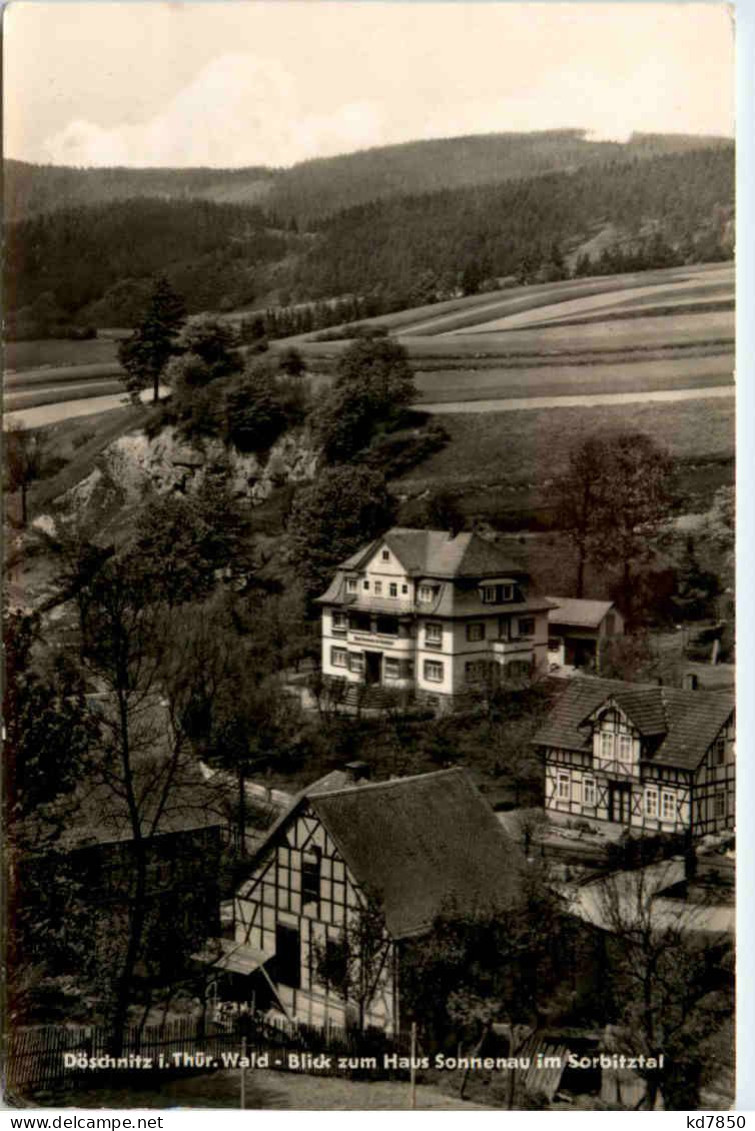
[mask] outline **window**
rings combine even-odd
[[[580,801],[580,781],[575,778],[572,780],[571,787],[571,800],[579,805]]]
[[[604,760],[612,760],[614,757],[614,735],[610,732],[601,732],[601,755]]]
[[[397,636],[399,632],[399,623],[397,617],[383,616],[378,616],[376,622],[376,629],[379,634],[386,635]]]
[[[374,589],[375,595],[379,596],[382,595],[382,581],[375,581],[374,585]]]
[[[676,800],[674,792],[664,790],[661,794],[661,817],[665,820],[674,820],[676,817]]]
[[[386,678],[394,679],[399,678],[400,671],[399,666],[399,660],[395,658],[385,657],[384,662],[384,674]]]
[[[344,648],[336,647],[332,647],[331,652],[331,665],[334,667],[339,667],[346,668],[348,665],[348,651]]]
[[[301,946],[299,930],[277,923],[276,928],[275,954],[274,967],[276,980],[285,985],[296,989],[300,988],[301,970]]]
[[[484,603],[498,603],[511,601],[513,597],[513,585],[509,583],[500,585],[487,585],[482,587],[482,599]]]
[[[349,577],[346,581],[346,587],[347,593],[352,594],[356,594],[358,585],[357,578]]]
[[[364,670],[364,655],[360,652],[349,653],[349,670],[356,673],[362,673]]]
[[[717,791],[714,797],[714,816],[717,818],[726,816],[726,795],[724,791]]]
[[[534,618],[529,617],[527,618],[519,618],[518,625],[519,637],[529,637],[534,635],[535,631],[535,622]]]
[[[618,757],[620,761],[627,763],[632,762],[632,741],[631,736],[623,734],[619,736],[619,742]]]
[[[439,648],[442,644],[442,625],[439,623],[428,623],[425,627],[425,642],[427,647]]]
[[[548,640],[548,650],[552,652],[558,652],[560,648],[561,643],[560,638],[554,637],[550,637]]]
[[[312,902],[319,904],[320,898],[321,851],[317,846],[302,853],[302,870],[301,889],[302,905]]]
[[[365,579],[363,582],[363,587],[365,590],[369,590],[370,584],[369,580]]]
[[[408,595],[408,585],[403,583],[402,588],[402,594],[406,595],[407,593]]]
[[[434,590],[432,586],[424,585],[420,585],[418,588],[418,601],[425,603],[428,603],[432,601],[434,596]]]
[[[565,771],[559,771],[557,779],[557,798],[561,801],[569,801],[570,797],[570,783],[571,781],[569,772]]]
[[[400,666],[400,678],[405,679],[414,679],[414,661],[410,660],[402,660],[399,662]]]
[[[441,662],[432,660],[425,660],[424,665],[424,677],[427,681],[436,682],[442,682],[443,678],[443,665]]]
[[[725,760],[725,738],[721,735],[716,741],[714,749],[714,765],[722,765]]]
[[[583,804],[588,807],[594,807],[596,803],[596,796],[595,779],[591,777],[583,777]]]
[[[485,670],[485,666],[484,661],[467,661],[465,665],[465,677],[466,681],[472,683],[480,680],[484,678]]]
[[[389,588],[389,595],[394,598],[398,596],[398,587],[396,583],[390,583]]]
[[[389,561],[390,559],[390,554],[388,550],[383,548],[382,553],[382,560],[385,561]]]
[[[485,639],[485,624],[481,622],[477,623],[471,623],[466,626],[466,637],[468,641],[473,642],[481,641]]]
[[[332,614],[332,628],[333,632],[346,633],[348,626],[348,619],[346,613],[339,611],[334,611]]]
[[[653,818],[657,818],[658,814],[658,791],[656,787],[646,787],[645,792],[645,816]]]

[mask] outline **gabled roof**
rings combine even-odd
[[[424,932],[441,912],[453,908],[464,910],[510,903],[517,892],[518,849],[503,831],[494,814],[462,768],[375,783],[369,783],[325,793],[314,791],[300,797],[282,822],[278,822],[257,854],[263,855],[284,823],[289,822],[303,805],[308,804],[324,825],[358,884],[381,900],[390,936],[397,940]]]
[[[549,612],[548,619],[550,624],[557,624],[570,625],[577,627],[598,628],[606,615],[614,606],[613,602],[553,596],[549,596],[545,599],[558,606]]]
[[[643,735],[655,740],[655,748],[648,757],[653,764],[673,766],[684,769],[695,769],[734,710],[734,696],[726,693],[682,690],[665,686],[634,684],[619,681],[585,677],[571,680],[557,700],[546,722],[533,738],[534,744],[588,752],[592,743],[592,727],[590,721],[600,707],[614,701]]]
[[[392,551],[410,576],[443,578],[468,578],[472,579],[499,576],[522,576],[526,572],[494,544],[474,533],[464,532],[452,536],[451,532],[394,527],[382,537],[375,540],[342,563],[340,569],[360,569],[383,543]]]

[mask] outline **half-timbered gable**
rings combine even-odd
[[[735,807],[734,738],[734,706],[732,696],[595,679],[580,679],[570,682],[534,741],[545,757],[545,806],[551,811],[598,820],[611,821],[639,831],[691,831],[696,836],[734,826]]]
[[[364,1022],[392,1033],[399,1025],[398,977],[402,942],[429,930],[438,914],[453,907],[464,909],[506,902],[514,891],[517,852],[464,770],[455,770],[329,790],[316,782],[273,827],[254,860],[249,878],[238,888],[235,901],[235,942],[249,952],[274,985],[279,1005],[290,1017],[317,1025],[354,1023],[355,1007],[318,981],[316,952],[341,939],[369,899],[376,899],[385,920],[385,940],[370,976],[377,988],[365,1011]]]

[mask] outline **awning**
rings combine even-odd
[[[219,938],[208,940],[203,950],[192,955],[192,959],[217,969],[239,974],[247,975],[262,967],[273,955],[229,939]]]

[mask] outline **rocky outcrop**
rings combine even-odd
[[[34,525],[64,524],[75,519],[80,524],[102,528],[119,519],[129,508],[138,505],[149,491],[190,493],[198,489],[208,476],[226,478],[233,496],[252,505],[259,505],[269,497],[275,487],[313,479],[317,469],[319,454],[307,430],[285,432],[265,455],[243,453],[212,437],[188,444],[170,425],[152,438],[142,431],[123,435],[103,450],[89,474],[56,500],[52,508],[55,516],[39,515]]]
[[[126,489],[129,494],[136,492],[140,497],[148,486],[160,493],[194,491],[208,475],[226,475],[233,495],[254,504],[264,501],[276,486],[313,479],[319,455],[306,431],[285,433],[263,457],[254,453],[244,454],[212,437],[190,445],[178,435],[173,427],[168,427],[151,439],[141,432],[123,436],[106,449],[102,458],[103,471]]]

